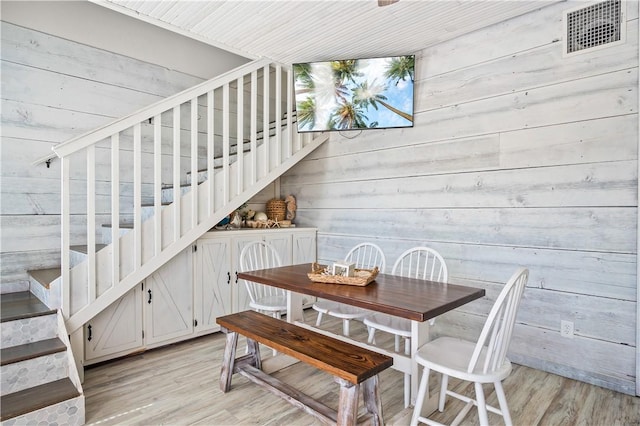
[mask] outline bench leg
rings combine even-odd
[[[225,393],[230,390],[232,377],[234,372],[234,366],[237,342],[239,333],[227,331],[226,336],[226,341],[222,364],[220,379],[220,389]]]
[[[359,385],[355,385],[349,382],[339,378],[335,379],[340,385],[340,389],[339,402],[337,416],[337,425],[339,426],[356,425],[357,419]]]
[[[384,424],[381,398],[379,390],[379,384],[378,375],[371,377],[362,383],[363,391],[363,401],[366,409],[373,417],[373,425],[383,426]]]
[[[247,338],[247,344],[248,354],[252,359],[252,364],[256,369],[262,370],[260,351],[259,343],[254,340]]]

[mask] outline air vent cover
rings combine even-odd
[[[626,28],[623,10],[627,4],[621,0],[609,0],[599,3],[566,11],[564,15],[565,45],[564,55],[579,53],[599,47],[608,47],[625,41]]]

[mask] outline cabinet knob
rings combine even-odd
[[[87,340],[90,341],[92,340],[92,326],[90,325],[87,326],[88,334]]]
[[[230,284],[231,276],[230,272],[226,273],[228,274],[228,277],[227,284]]]
[[[148,291],[148,304],[151,304],[152,302],[152,292],[150,288]]]
[[[235,275],[236,277],[235,280],[236,285],[238,282],[238,273],[236,270]]]

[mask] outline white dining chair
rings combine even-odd
[[[502,382],[510,373],[512,365],[506,355],[510,342],[520,301],[528,279],[528,269],[520,268],[511,277],[498,296],[486,320],[477,342],[471,342],[457,338],[441,337],[423,345],[415,355],[415,361],[424,367],[412,418],[411,425],[416,425],[420,422],[432,425],[438,423],[420,415],[427,394],[430,371],[433,370],[442,374],[438,408],[440,412],[444,411],[447,394],[467,403],[454,420],[453,424],[459,423],[474,405],[477,406],[480,425],[489,425],[487,410],[502,416],[506,426],[512,423]],[[475,383],[475,399],[447,389],[449,376]],[[499,409],[486,404],[482,383],[493,383],[499,403]]]
[[[256,311],[271,315],[276,318],[280,318],[286,311],[287,307],[287,299],[286,290],[245,280],[244,281],[250,300],[249,306]],[[262,241],[255,241],[248,244],[241,250],[240,257],[240,270],[244,272],[253,270],[257,270],[281,266],[281,260],[275,248],[267,243]]]
[[[393,266],[392,275],[416,278],[447,283],[448,279],[448,269],[442,256],[434,249],[427,247],[414,247],[401,254]],[[376,313],[364,318],[364,323],[368,329],[368,343],[375,344],[375,331],[379,330],[393,334],[395,341],[394,351],[400,352],[400,339],[404,337],[404,351],[405,355],[410,355],[411,320],[380,313]],[[410,406],[409,393],[411,378],[408,372],[405,376],[405,407]]]
[[[343,319],[343,335],[348,337],[350,334],[350,321],[354,319],[360,319],[373,313],[368,310],[336,302],[325,300],[319,300],[311,307],[318,312],[316,323],[316,327],[320,327],[324,314],[338,318]],[[345,261],[355,263],[355,267],[361,269],[371,269],[377,266],[380,273],[383,273],[386,265],[386,260],[382,249],[376,244],[367,242],[358,244],[349,251],[345,257]]]

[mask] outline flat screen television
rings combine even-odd
[[[415,56],[411,55],[389,57],[301,63],[293,64],[293,71],[298,132],[304,132],[382,128],[413,127]]]

